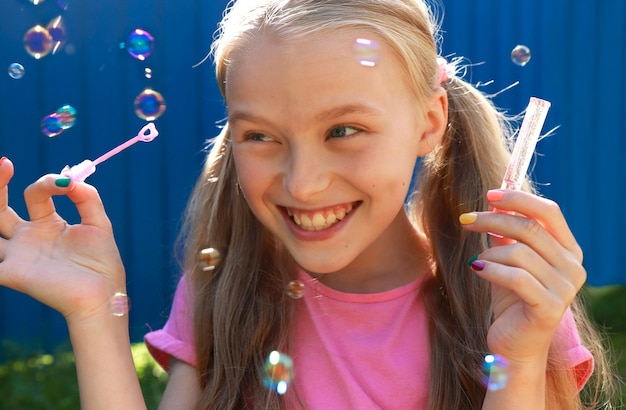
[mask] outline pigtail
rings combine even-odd
[[[418,178],[418,195],[416,203],[423,228],[432,248],[434,275],[424,288],[425,306],[430,320],[431,376],[430,408],[481,408],[485,392],[480,377],[482,359],[487,351],[486,333],[491,323],[490,292],[489,284],[472,273],[465,262],[472,256],[478,254],[489,246],[487,235],[465,231],[457,221],[461,213],[487,209],[485,194],[488,189],[497,188],[508,158],[508,151],[501,130],[506,129],[504,119],[481,93],[459,78],[451,77],[446,84],[449,102],[449,123],[442,142],[438,148],[424,159]]]
[[[215,140],[202,174],[195,187],[186,211],[185,236],[185,269],[191,276],[191,291],[194,296],[193,310],[197,365],[202,393],[197,409],[241,409],[257,407],[262,402],[265,409],[277,409],[281,406],[279,397],[266,389],[263,384],[263,364],[270,351],[286,347],[288,331],[292,305],[284,290],[288,280],[288,264],[277,262],[281,254],[272,238],[250,211],[239,189],[231,152],[228,125]],[[220,250],[221,260],[213,270],[205,271],[197,262],[198,251],[207,247],[213,247]]]
[[[484,193],[499,186],[510,156],[513,129],[504,114],[500,113],[486,96],[457,76],[445,81],[449,102],[449,124],[440,146],[426,158],[418,176],[418,188],[413,217],[420,216],[422,227],[432,247],[434,275],[424,286],[424,301],[429,319],[431,362],[430,408],[481,409],[486,391],[482,379],[482,365],[484,356],[488,351],[486,336],[492,321],[490,301],[490,285],[473,273],[467,265],[467,259],[480,253],[489,246],[489,235],[470,232],[463,229],[457,221],[460,213],[489,210]],[[560,349],[551,347],[547,365],[546,407],[552,409],[596,409],[603,401],[602,397],[614,397],[610,370],[598,336],[577,299],[571,305],[583,345],[591,351],[596,361],[596,371],[585,391],[586,407],[582,403],[576,387],[576,378],[568,367]],[[523,188],[532,191],[530,182],[526,181]]]

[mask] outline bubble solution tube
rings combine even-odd
[[[521,188],[525,176],[528,170],[529,165],[537,143],[551,103],[542,99],[531,97],[515,144],[502,183],[501,189],[517,190]]]

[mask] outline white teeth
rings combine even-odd
[[[326,210],[322,212],[317,212],[311,215],[311,214],[302,213],[287,209],[287,213],[295,223],[305,230],[314,231],[323,230],[344,219],[346,215],[352,211],[352,207],[351,205],[346,208],[340,207],[336,207],[333,209]]]
[[[325,222],[327,223],[325,224],[331,225],[335,223],[338,220],[335,214],[333,213],[329,213],[326,218]]]
[[[301,222],[301,226],[306,227],[312,227],[312,222],[308,215],[302,214],[300,217]]]
[[[326,221],[324,217],[319,213],[316,213],[313,218],[312,221],[313,226],[318,227],[322,227],[326,225]]]

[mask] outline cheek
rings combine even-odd
[[[251,208],[254,208],[256,203],[260,202],[262,194],[269,189],[268,188],[271,183],[271,176],[268,169],[252,161],[241,159],[238,161],[235,157],[235,164],[239,186],[243,194]]]
[[[386,153],[384,158],[379,158],[379,162],[384,163],[384,165],[376,167],[376,174],[374,177],[374,181],[378,180],[386,182],[390,189],[403,189],[403,187],[407,189],[413,177],[417,160],[418,158],[411,152],[408,150],[393,150]]]

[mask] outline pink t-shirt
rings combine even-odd
[[[308,409],[340,408],[345,409],[417,409],[426,407],[429,384],[429,354],[426,315],[419,295],[421,279],[389,291],[373,294],[348,294],[328,288],[303,272],[299,272],[299,278],[305,285],[304,295],[298,302],[295,318],[294,340],[290,354],[294,364],[294,383],[285,395],[286,404],[296,402],[296,394]],[[177,288],[170,316],[163,329],[148,333],[145,338],[148,348],[157,361],[167,370],[170,355],[193,366],[196,366],[187,284],[184,275]],[[565,354],[571,367],[576,371],[579,389],[585,384],[593,369],[593,358],[587,349],[582,346],[570,311],[568,309],[555,336],[555,342]]]

